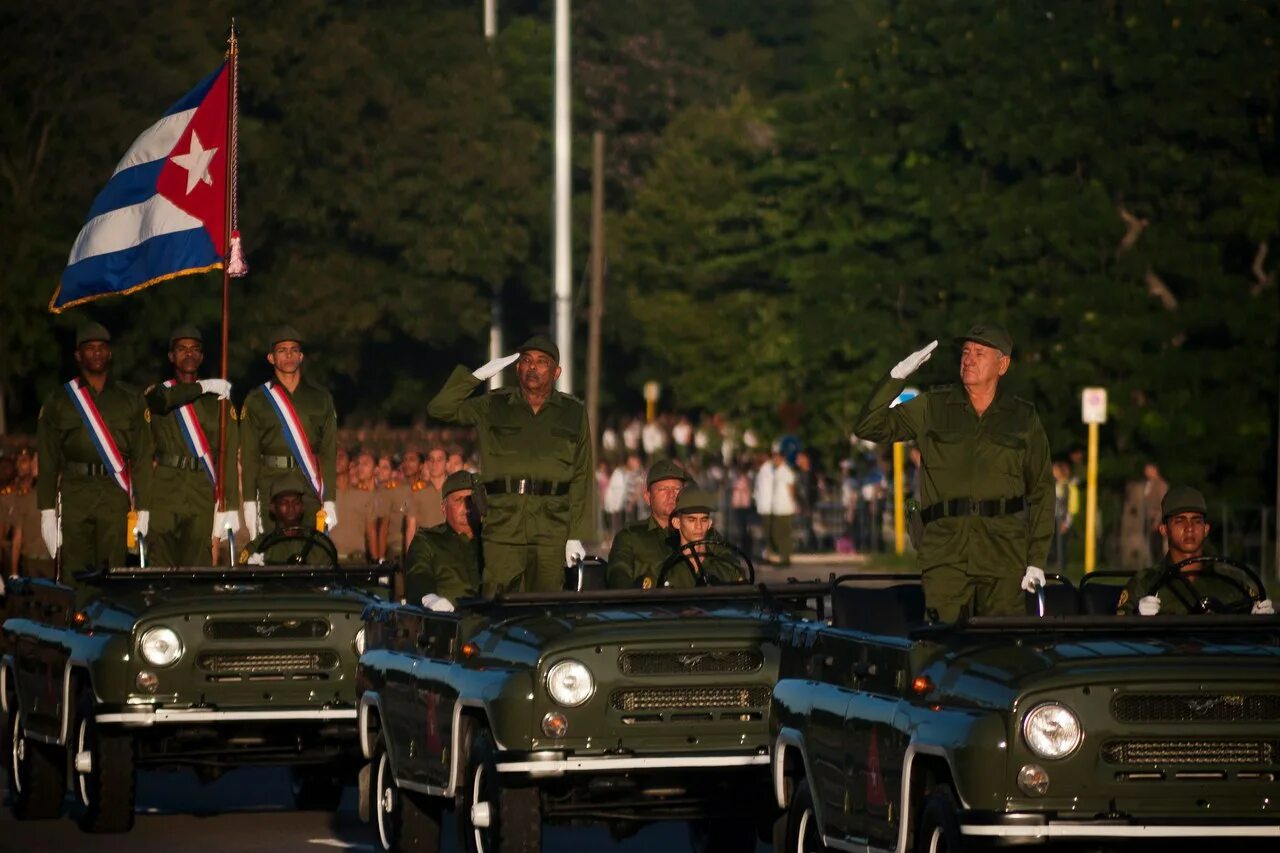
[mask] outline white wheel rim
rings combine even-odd
[[[12,768],[12,778],[15,789],[14,794],[22,792],[22,782],[21,765],[25,758],[25,751],[26,745],[19,714],[15,711],[13,715],[14,721],[12,729],[12,756],[11,760]]]
[[[383,850],[392,850],[392,842],[389,821],[395,807],[395,791],[388,778],[389,762],[385,750],[380,756],[377,775],[377,820],[379,839]]]
[[[476,768],[473,782],[472,805],[482,802],[483,781],[485,774],[485,766],[482,764]],[[473,831],[476,853],[484,853],[485,847],[482,835],[482,830],[473,824]]]
[[[90,804],[90,799],[88,789],[88,773],[84,773],[77,771],[77,786],[80,799],[81,805],[87,808]],[[80,723],[77,740],[77,754],[86,751],[88,719],[82,719]]]
[[[808,849],[805,843],[807,834],[813,815],[812,809],[806,808],[802,814],[798,825],[795,849],[800,853],[807,853]]]

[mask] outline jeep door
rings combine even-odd
[[[386,655],[380,657],[383,681],[379,688],[382,723],[387,749],[398,778],[420,781],[422,776],[417,749],[414,739],[418,730],[415,696],[414,668],[418,660],[416,640],[420,633],[424,617],[420,608],[402,607],[379,608],[378,618],[387,623],[383,632]]]
[[[809,718],[804,734],[808,769],[814,789],[812,793],[821,820],[823,835],[843,838],[849,834],[852,809],[847,775],[853,762],[846,751],[848,742],[845,732],[849,704],[855,699],[847,662],[857,656],[856,644],[840,632],[829,629],[819,629],[806,662],[809,673],[814,682]]]
[[[462,671],[454,662],[458,641],[459,617],[452,613],[430,612],[422,618],[416,638],[418,652],[413,663],[411,700],[414,710],[415,730],[409,735],[415,757],[412,764],[414,780],[434,787],[447,788],[450,769],[454,711],[459,694],[455,681]]]
[[[28,620],[17,638],[13,650],[21,706],[26,714],[26,727],[46,735],[59,736],[62,714],[64,675],[69,655],[68,630],[74,605],[74,592],[69,588],[43,579],[35,579],[30,582],[25,591],[25,601],[17,605],[22,617]]]

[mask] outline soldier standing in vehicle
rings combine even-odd
[[[335,562],[333,545],[326,535],[314,528],[306,511],[306,497],[312,490],[303,475],[296,471],[288,471],[273,480],[268,512],[275,523],[272,529],[257,536],[246,545],[240,555],[239,563],[246,565],[280,565],[299,564],[328,566]]]
[[[151,562],[156,565],[201,566],[214,564],[213,544],[238,531],[239,480],[237,462],[236,409],[228,403],[227,432],[220,470],[217,461],[221,402],[230,398],[231,384],[223,378],[199,379],[198,372],[204,358],[202,334],[195,326],[187,324],[172,331],[168,354],[175,376],[146,389],[147,419],[155,446],[154,486],[166,498],[155,507],[151,537]],[[219,476],[230,511],[217,511],[216,493]]]
[[[676,534],[671,525],[671,518],[687,479],[685,471],[673,461],[664,459],[654,463],[647,472],[644,500],[650,511],[650,518],[625,526],[614,538],[609,555],[607,581],[609,588],[632,588],[645,576],[655,577],[663,564],[675,551]]]
[[[290,470],[300,470],[311,487],[304,496],[304,516],[312,523],[323,506],[323,527],[334,528],[339,523],[334,500],[336,476],[337,421],[332,397],[328,391],[303,376],[302,365],[304,358],[302,337],[295,328],[286,325],[278,328],[270,338],[267,360],[273,367],[273,379],[250,391],[244,404],[240,424],[241,462],[244,490],[244,515],[249,535],[254,538],[265,528],[258,501],[269,499],[274,481]]]
[[[907,378],[931,357],[937,340],[898,363],[873,391],[853,431],[861,438],[879,442],[916,441],[921,453],[921,517],[924,527],[918,552],[927,607],[942,622],[953,622],[963,613],[973,616],[1016,615],[1025,612],[1023,592],[1045,582],[1042,569],[1052,536],[1054,501],[1048,440],[1033,405],[998,388],[1011,363],[1012,339],[1002,327],[977,324],[956,341],[961,344],[960,385],[932,389],[900,405],[890,408],[905,386]]]
[[[1204,556],[1204,547],[1211,530],[1207,517],[1207,505],[1202,493],[1191,487],[1177,486],[1167,490],[1162,503],[1159,533],[1169,546],[1160,563],[1135,574],[1121,593],[1116,610],[1121,615],[1187,614],[1194,611],[1192,605],[1208,601],[1212,603],[1208,609],[1218,612],[1240,602],[1243,593],[1256,598],[1257,590],[1205,571],[1212,564],[1190,562],[1174,574],[1173,567],[1183,562]],[[1252,614],[1270,615],[1275,612],[1270,598],[1253,602]]]
[[[74,572],[124,564],[131,534],[145,537],[149,530],[153,449],[142,395],[131,386],[113,380],[109,374],[112,357],[109,332],[99,323],[88,323],[77,333],[75,359],[82,374],[53,392],[42,407],[38,421],[38,450],[42,471],[36,483],[42,536],[51,555],[61,550],[61,580],[74,586]]]
[[[485,570],[484,594],[501,591],[562,589],[565,565],[586,554],[582,541],[595,538],[595,487],[591,442],[585,408],[581,401],[554,388],[560,372],[558,347],[548,339],[540,335],[527,341],[516,354],[498,358],[472,372],[459,365],[438,394],[428,403],[428,413],[434,418],[476,426],[487,504],[482,538]],[[519,386],[499,389],[468,399],[472,391],[481,383],[516,361]]]
[[[474,476],[465,470],[449,475],[443,486],[443,510],[445,522],[433,527],[419,529],[409,547],[405,580],[405,599],[412,604],[425,603],[435,609],[452,609],[452,603],[462,597],[479,595],[481,587],[481,547],[472,516]],[[437,597],[429,603],[422,601],[429,596]]]

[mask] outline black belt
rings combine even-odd
[[[292,456],[281,456],[261,455],[261,462],[264,467],[280,469],[292,469],[297,467],[296,459]]]
[[[202,470],[202,463],[198,458],[190,456],[164,453],[159,453],[155,455],[156,463],[161,466],[170,467],[184,470],[197,471]]]
[[[986,517],[993,517],[1012,514],[1022,511],[1027,505],[1025,498],[1021,497],[982,500],[956,499],[936,503],[922,510],[921,515],[922,521],[926,524],[945,517],[958,517],[974,515]]]
[[[505,479],[485,482],[483,486],[487,494],[492,495],[510,494],[544,496],[563,496],[569,494],[569,484],[564,482],[530,479]]]
[[[100,463],[84,463],[69,461],[64,463],[64,469],[66,473],[82,476],[105,478],[114,476],[113,472]]]

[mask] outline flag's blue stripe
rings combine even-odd
[[[118,293],[158,277],[188,269],[209,266],[221,260],[206,230],[199,228],[158,236],[125,250],[90,257],[65,269],[55,307],[87,297]]]
[[[95,199],[86,217],[86,221],[112,210],[143,202],[155,194],[158,177],[167,160],[162,159],[138,165],[120,172],[113,177]]]
[[[219,75],[225,69],[225,62],[202,80],[191,90],[168,109],[164,115],[169,115],[199,106],[203,101]]]

